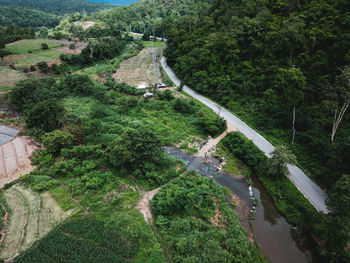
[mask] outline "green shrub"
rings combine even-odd
[[[247,139],[244,135],[239,132],[232,132],[227,134],[222,141],[223,145],[232,153],[239,159],[249,166],[251,170],[259,175],[265,175],[267,170],[268,159],[262,151],[251,141]]]
[[[94,84],[88,75],[82,74],[73,74],[67,76],[62,79],[61,80],[58,85],[58,88],[63,92],[64,96],[68,96],[72,95],[79,96],[89,96],[93,95],[95,90],[94,85]]]
[[[118,138],[111,142],[107,149],[107,157],[111,166],[119,168],[122,166],[134,169],[141,166],[146,162],[159,163],[160,158],[164,153],[161,148],[161,144],[159,139],[154,132],[146,129],[141,128],[139,129],[128,129],[124,131],[122,135]]]
[[[45,148],[48,152],[53,154],[56,155],[60,153],[61,149],[66,148],[70,148],[72,145],[74,140],[74,136],[68,132],[66,131],[56,130],[51,132],[47,133],[42,137],[42,141]]]
[[[159,92],[157,95],[157,97],[159,100],[163,100],[170,101],[174,99],[175,98],[171,91],[172,90],[168,90],[168,89],[162,92]]]
[[[33,72],[36,70],[35,66],[31,65],[30,67],[30,71]]]
[[[43,61],[42,62],[38,62],[37,64],[39,68],[42,72],[46,74],[47,73],[49,72],[49,67],[47,63],[48,62]]]
[[[43,43],[41,44],[42,50],[46,50],[50,48],[49,47],[47,43]]]
[[[192,114],[195,112],[195,108],[194,105],[195,105],[193,100],[189,101],[185,99],[178,98],[174,100],[173,107],[174,110],[183,114]]]
[[[49,99],[50,100],[45,100],[37,103],[30,109],[25,112],[25,116],[26,124],[28,128],[39,128],[47,132],[52,131],[62,126],[62,119],[65,111],[61,104],[57,100]]]
[[[31,159],[34,164],[38,167],[40,168],[44,167],[49,166],[51,165],[53,161],[53,157],[51,153],[47,153],[49,152],[46,150],[38,150],[34,152]]]
[[[216,116],[212,117],[207,114],[204,115],[198,119],[198,124],[204,132],[204,133],[209,135],[213,137],[222,133],[227,129],[227,125],[225,120],[223,118]]]

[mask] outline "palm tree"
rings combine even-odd
[[[296,158],[294,154],[288,149],[284,146],[277,146],[273,152],[272,151],[272,156],[269,163],[269,174],[277,176],[288,175],[289,173],[287,166],[287,164],[293,164],[296,162]]]

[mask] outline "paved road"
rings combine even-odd
[[[220,111],[220,116],[235,127],[249,139],[253,141],[255,145],[265,153],[269,158],[271,152],[276,148],[262,136],[238,118],[224,108],[205,97],[204,97],[192,90],[186,86],[184,86],[183,91],[204,104],[210,108],[217,113]],[[287,165],[290,172],[289,178],[291,181],[298,189],[310,202],[318,211],[325,213],[329,212],[325,203],[327,197],[324,191],[323,191],[300,169],[294,165]],[[166,59],[164,56],[161,60],[162,66],[172,81],[178,86],[180,85],[180,81],[171,69],[171,68],[167,66]]]

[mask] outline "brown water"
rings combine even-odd
[[[319,263],[323,262],[318,257],[313,242],[293,229],[292,227],[278,211],[272,199],[267,192],[264,186],[256,176],[252,176],[252,186],[253,194],[257,201],[257,205],[254,223],[254,230],[257,240],[261,245],[263,254],[269,257],[272,263]],[[227,174],[218,172],[215,167],[219,162],[215,159],[211,159],[211,163],[203,163],[203,158],[198,158],[183,152],[179,149],[175,147],[168,147],[164,150],[171,156],[184,161],[188,170],[195,170],[203,176],[213,178],[219,184],[227,188],[245,202],[251,207],[253,203],[249,193],[248,186],[244,181]]]
[[[270,258],[273,263],[297,263],[302,262],[315,263],[319,263],[322,261],[318,257],[312,240],[298,233],[296,229],[294,230],[290,224],[286,220],[278,211],[274,204],[273,200],[268,193],[263,185],[256,176],[252,176],[254,197],[257,199],[258,203],[254,223],[254,231],[257,239],[261,245],[263,253]]]

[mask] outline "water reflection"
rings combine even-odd
[[[253,174],[252,178],[253,184],[253,192],[258,203],[254,221],[254,231],[257,239],[261,245],[263,253],[270,258],[271,262],[276,263],[317,263],[321,262],[316,256],[315,250],[311,241],[299,235],[297,231],[292,229],[292,226],[281,216],[276,208],[272,199],[261,182]],[[241,200],[243,200],[250,206],[253,204],[249,194],[248,187],[244,181],[233,177],[227,174],[218,172],[215,166],[219,164],[219,161],[211,158],[210,163],[203,163],[203,159],[183,152],[179,149],[175,147],[166,147],[165,150],[170,156],[184,161],[188,170],[194,170],[203,176],[211,177],[219,184],[226,187],[232,192],[236,194]]]

